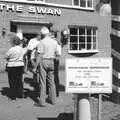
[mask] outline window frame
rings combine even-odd
[[[77,38],[78,42],[77,40],[78,43],[77,44],[78,49],[76,50],[71,50],[70,47],[70,37],[72,36],[76,36],[74,35],[69,35],[68,42],[68,52],[71,53],[94,53],[99,52],[98,47],[98,28],[95,26],[75,26],[77,25],[73,26],[75,25],[70,26],[72,25],[68,26],[69,30],[69,34],[70,33],[70,29],[73,28],[77,28],[77,36],[76,34]],[[79,35],[79,29],[81,28],[85,28],[85,35],[84,34],[85,40],[85,49],[81,49],[80,51],[79,46],[78,44],[80,44],[79,39],[80,36],[83,36],[81,35]],[[91,46],[92,48],[88,50],[87,47],[87,42],[88,44],[87,39],[88,34],[87,36],[86,32],[87,34],[86,30],[87,32],[87,28],[91,28],[96,29],[96,35],[93,34],[93,30],[92,29],[92,34],[90,35],[88,36],[92,36],[91,38],[92,38],[91,42]],[[95,36],[96,36],[96,43],[95,41],[96,45],[95,48],[96,46],[95,50],[93,47],[94,41],[93,43],[93,36]]]
[[[26,0],[24,1],[35,2],[45,2],[45,0]]]
[[[81,6],[80,5],[80,1],[82,0],[78,0],[79,5],[74,5],[74,0],[72,0],[72,6],[78,8],[84,8],[89,9],[93,9],[93,4],[94,4],[93,0],[91,0],[92,2],[92,6],[90,8],[88,5],[88,0],[84,0],[86,1],[86,6],[85,7]]]

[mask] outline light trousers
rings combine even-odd
[[[40,89],[40,102],[43,103],[45,102],[46,96],[46,80],[48,83],[48,99],[53,103],[57,102],[56,101],[56,90],[54,78],[54,59],[43,59],[38,66],[39,77]]]

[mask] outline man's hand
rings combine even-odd
[[[36,72],[36,68],[33,68],[32,71],[35,75]]]

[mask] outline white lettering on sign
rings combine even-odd
[[[30,7],[28,8],[29,12],[30,13],[35,13],[36,11],[35,7]]]
[[[53,15],[53,10],[52,9],[48,9],[47,14],[49,14]]]
[[[5,4],[0,4],[0,9],[2,12],[3,8],[4,10]]]
[[[60,16],[61,14],[61,9],[55,8],[49,8],[43,7],[29,6],[27,9],[29,14],[30,13],[35,14],[35,13],[45,15],[43,14],[52,15],[56,15]],[[7,3],[7,5],[3,4],[0,4],[0,11],[3,11],[5,9],[8,13],[9,11],[16,12],[23,12],[24,10],[24,6],[22,5],[16,5],[12,4],[8,5]]]
[[[15,10],[15,6],[13,5],[6,5],[7,11],[9,11],[10,10],[14,12]]]
[[[61,15],[61,10],[59,9],[54,9],[54,14]]]
[[[21,5],[17,6],[16,7],[16,11],[21,12],[23,11],[23,6]]]
[[[45,14],[46,12],[46,8],[36,7],[37,13],[40,14]]]
[[[42,14],[55,15],[61,15],[61,10],[59,9],[53,9],[40,7],[29,7],[29,13],[35,13]]]

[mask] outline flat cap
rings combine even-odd
[[[40,33],[44,35],[49,34],[49,29],[46,27],[42,27],[40,32],[42,32]]]

